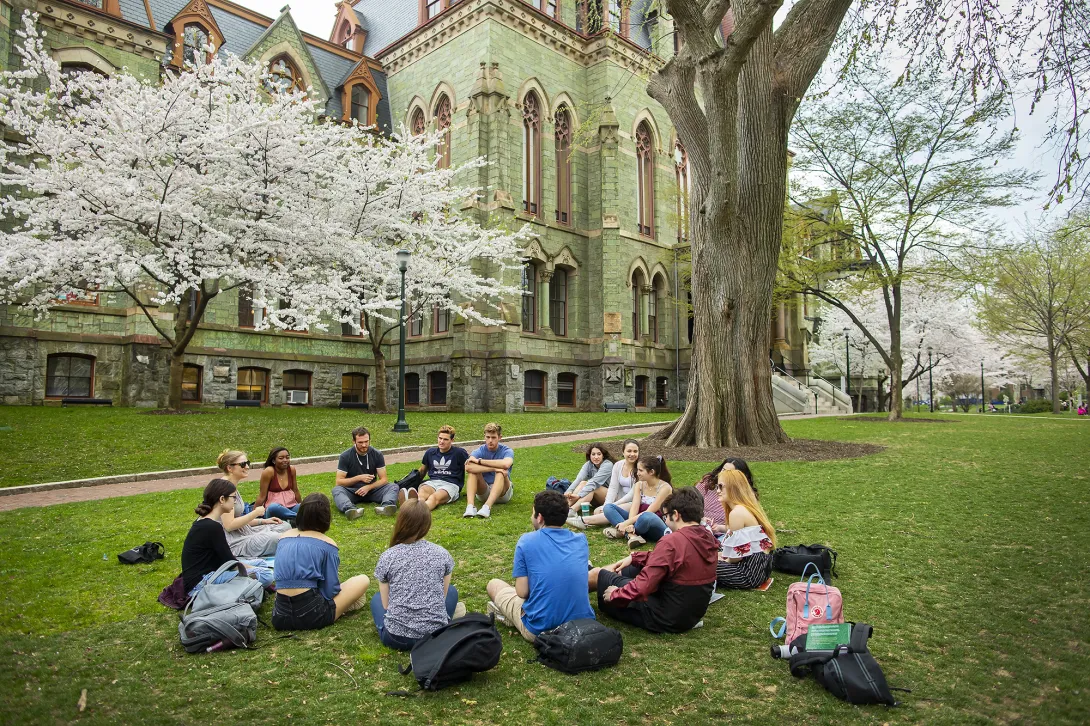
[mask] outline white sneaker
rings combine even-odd
[[[345,513],[346,518],[350,521],[360,518],[364,513],[364,509],[361,507],[353,509],[347,510]]]
[[[566,524],[571,527],[580,530],[585,530],[587,526],[581,517],[577,516],[575,517],[571,517],[567,519]]]
[[[500,623],[507,624],[507,619],[503,616],[493,601],[489,601],[486,606],[486,614],[494,616],[495,620]]]
[[[699,620],[691,629],[698,629],[704,627],[704,623],[703,620]]]
[[[472,518],[478,516],[478,510],[471,504],[466,507],[466,508],[463,518]]]
[[[453,613],[452,619],[457,619],[463,617],[467,614],[467,608],[464,602],[460,601],[456,605],[456,607]]]
[[[397,501],[399,507],[404,505],[407,500],[407,489],[399,489]]]
[[[397,512],[397,507],[394,505],[383,505],[381,506],[376,506],[374,510],[377,515],[384,516],[395,516]]]
[[[490,507],[486,505],[477,510],[475,514],[477,518],[487,519],[490,518]]]

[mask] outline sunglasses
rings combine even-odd
[[[246,468],[250,468],[250,461],[246,460],[243,461],[232,463],[232,466],[242,466]]]

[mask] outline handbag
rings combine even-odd
[[[165,549],[161,543],[148,541],[141,545],[130,549],[118,554],[119,563],[128,564],[153,563],[154,561],[165,558]]]
[[[835,570],[837,557],[837,552],[831,548],[818,544],[806,545],[800,545],[777,548],[773,553],[772,562],[773,569],[788,574],[801,575],[806,571],[807,565],[813,563],[825,580],[838,576]]]

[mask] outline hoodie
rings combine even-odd
[[[648,596],[658,591],[664,583],[680,586],[706,586],[716,581],[716,567],[719,551],[719,543],[704,526],[686,526],[662,538],[653,551],[632,553],[632,564],[642,568],[636,578],[613,593],[610,603],[623,608],[630,602],[647,600]]]

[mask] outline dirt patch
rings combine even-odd
[[[645,439],[640,442],[641,455],[662,455],[669,461],[685,461],[720,462],[729,456],[743,459],[749,462],[803,461],[820,461],[861,457],[876,454],[884,450],[883,446],[861,443],[800,439],[794,439],[784,444],[715,448],[683,447],[667,447],[658,441],[649,441]],[[620,442],[608,442],[606,446],[617,461],[622,458]],[[584,454],[591,443],[574,446],[572,450]]]
[[[838,417],[837,420],[855,422],[899,423],[937,423],[941,424],[956,423],[960,423],[960,421],[934,418],[922,418],[916,417],[906,418],[893,422],[884,417],[866,416],[846,416],[844,417]]]
[[[145,415],[191,415],[210,414],[215,412],[202,410],[188,409],[177,410],[167,409],[154,409],[142,412]]]

